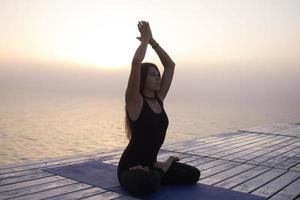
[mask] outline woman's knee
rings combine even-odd
[[[189,166],[188,168],[187,166],[185,173],[184,172],[186,179],[186,183],[189,184],[195,184],[199,181],[201,173],[200,174],[200,170],[193,166]]]
[[[159,188],[160,184],[159,183],[156,179],[157,178],[150,176],[152,175],[148,175],[148,176],[140,180],[139,183],[137,183],[139,187],[138,188],[138,194],[143,195],[145,195],[156,192]]]
[[[124,172],[121,176],[121,186],[128,191],[136,195],[146,195],[154,192],[158,190],[160,184],[160,180],[152,173],[139,169],[135,169],[128,171]]]
[[[192,166],[191,174],[192,172],[191,179],[192,183],[194,184],[198,182],[200,178],[201,174],[200,170],[195,167]]]
[[[186,179],[186,182],[190,184],[195,184],[199,181],[201,173],[199,169],[193,166],[185,164],[186,163],[179,163],[178,166],[179,164],[178,168],[182,169],[178,171],[184,170],[182,171],[184,171],[184,175]]]

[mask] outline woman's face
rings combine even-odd
[[[160,81],[161,83],[160,75],[156,68],[154,67],[149,67],[147,76],[146,81],[146,87],[150,90],[159,91],[160,87]]]

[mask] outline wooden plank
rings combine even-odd
[[[198,165],[193,165],[197,168],[202,172],[203,171],[211,168],[216,167],[220,165],[227,164],[225,163],[230,163],[230,161],[223,160],[217,159],[213,159],[212,157],[211,161],[204,164]],[[187,164],[189,164],[188,162]]]
[[[185,147],[187,146],[182,146],[181,148],[177,148],[173,150],[176,151],[192,152],[196,152],[204,149],[205,150],[210,149],[208,148],[213,148],[220,144],[221,145],[223,145],[230,142],[231,141],[233,141],[237,143],[248,138],[250,139],[250,138],[254,137],[253,134],[248,134],[246,135],[242,135],[230,138],[220,138],[220,141],[216,141],[202,144],[195,145],[188,148]]]
[[[300,157],[298,153],[297,155],[292,157],[288,159],[283,162],[282,162],[277,165],[275,165],[277,169],[278,168],[288,170],[293,167],[299,164],[300,162]]]
[[[176,149],[189,146],[190,148],[190,146],[194,146],[199,144],[198,142],[194,140],[195,141],[187,142],[189,143],[185,142],[182,142],[172,146],[168,145],[170,146],[162,146],[163,149],[170,151],[175,151]]]
[[[5,179],[0,179],[0,186],[9,184],[14,183],[26,181],[34,179],[36,179],[40,178],[53,176],[53,174],[46,172],[38,172],[40,173],[36,173],[22,176],[13,178]]]
[[[93,187],[91,188],[87,188],[82,190],[76,191],[69,193],[56,196],[48,198],[46,199],[49,200],[70,200],[86,198],[91,196],[100,194],[106,192],[105,190],[97,187]]]
[[[5,169],[1,169],[0,174],[10,173],[13,172],[22,171],[30,169],[34,169],[41,168],[49,166],[54,166],[60,164],[66,164],[70,163],[86,161],[87,160],[91,160],[97,158],[101,159],[101,156],[92,157],[86,156],[88,157],[77,157],[70,159],[56,161],[43,163],[34,164],[32,165],[18,166],[11,168]]]
[[[45,183],[37,185],[35,185],[23,188],[15,189],[4,192],[2,192],[0,196],[0,200],[16,197],[33,193],[36,193],[42,191],[47,190],[65,185],[68,185],[76,183],[76,181],[69,179],[65,179],[57,181],[57,180],[50,182]]]
[[[199,182],[205,184],[209,185],[213,185],[217,183],[225,180],[237,175],[255,167],[254,165],[242,164],[228,169],[222,172],[206,178],[200,180]]]
[[[266,160],[262,163],[259,164],[271,167],[275,167],[278,168],[275,166],[281,163],[282,163],[290,158],[294,157],[295,156],[299,155],[299,153],[293,150],[289,150],[291,151],[288,151],[279,155],[268,160]]]
[[[157,160],[164,160],[171,156],[184,157],[188,156],[187,155],[183,155],[185,154],[170,151],[168,152],[159,153],[157,157]]]
[[[202,153],[204,154],[205,152],[212,151],[222,147],[227,147],[236,145],[242,143],[246,143],[253,140],[256,136],[252,134],[251,133],[248,137],[238,138],[237,137],[234,141],[233,139],[220,141],[220,142],[206,146],[201,146],[198,148],[190,149],[187,151],[192,152]]]
[[[289,130],[284,130],[277,132],[276,133],[276,134],[281,135],[293,137],[300,137],[300,127],[295,127],[297,128],[287,129]]]
[[[197,145],[201,144],[208,143],[218,140],[220,140],[220,137],[216,136],[215,137],[193,138],[195,139],[184,141],[178,142],[174,144],[163,145],[161,148],[163,149],[167,149],[168,150],[173,151],[177,148],[179,148],[189,146]]]
[[[222,181],[215,184],[215,186],[217,186],[228,189],[231,189],[236,186],[248,181],[248,180],[252,179],[257,176],[266,172],[267,171],[271,170],[272,169],[265,167],[261,166],[257,166],[253,168],[244,172],[240,174],[238,174],[228,179]]]
[[[250,132],[232,132],[221,134],[211,137],[201,138],[197,138],[187,141],[178,142],[175,144],[166,145],[166,149],[162,147],[157,159],[165,159],[171,155],[179,157],[181,162],[197,167],[201,171],[200,182],[208,184],[255,194],[263,193],[269,197],[276,197],[276,195],[285,195],[285,191],[292,191],[295,186],[295,182],[299,181],[300,157],[299,139],[297,140],[299,133],[300,127],[299,125],[295,128],[280,126],[266,127],[265,130],[277,130],[271,134]],[[81,187],[80,183],[42,171],[43,168],[60,166],[88,161],[98,159],[104,162],[117,165],[122,153],[125,148],[121,148],[117,151],[107,152],[106,156],[100,153],[96,154],[68,156],[64,158],[55,158],[42,161],[27,162],[20,165],[12,164],[4,166],[0,166],[0,200],[10,198],[22,199],[41,198],[60,199],[77,199],[81,198],[94,199],[133,199],[129,197],[110,191],[106,191],[86,184]],[[253,158],[253,163],[242,163],[249,160],[241,159],[249,156]],[[237,163],[233,160],[239,158]],[[267,166],[254,166],[258,164]],[[271,169],[271,167],[279,168],[281,169]],[[171,151],[176,149],[181,151]]]
[[[0,179],[14,178],[18,177],[32,174],[44,172],[41,170],[47,168],[52,167],[54,167],[50,165],[51,166],[48,166],[41,168],[27,169],[22,171],[10,172],[2,174],[0,174]],[[66,163],[62,164],[54,165],[56,166],[67,165],[65,164]],[[75,162],[73,163],[77,163],[79,162]],[[68,164],[70,164],[69,162]]]
[[[49,177],[27,181],[12,184],[1,186],[0,187],[0,192],[4,192],[6,191],[13,190],[17,189],[31,186],[45,183],[50,182],[56,181],[64,179],[63,177],[57,176],[51,176],[53,177]]]
[[[30,184],[35,186],[41,184],[39,183],[43,180],[39,179],[35,179],[31,181],[30,180]],[[23,179],[23,183],[29,183],[29,181],[24,181]],[[16,187],[19,185],[17,184],[12,184]],[[25,187],[28,188],[27,184]],[[52,173],[51,175],[53,176]],[[23,188],[18,188],[21,189]]]
[[[23,176],[31,177],[29,176],[35,176],[35,174],[39,174],[43,173],[43,174],[47,173],[41,170],[47,168],[51,167],[55,167],[67,165],[84,162],[90,160],[94,160],[96,159],[89,158],[86,160],[82,158],[81,159],[77,158],[76,159],[74,162],[68,162],[62,161],[62,163],[58,162],[60,164],[55,163],[55,165],[50,165],[50,164],[44,167],[29,169],[25,169],[22,171],[12,172],[0,175],[1,179],[7,181],[8,178],[12,179],[10,181],[17,179]],[[109,157],[104,158],[107,160]],[[27,165],[26,168],[29,166],[31,165]],[[103,161],[102,159],[101,161]]]
[[[256,135],[256,137],[252,140],[239,143],[242,145],[235,145],[239,148],[235,148],[232,150],[238,149],[239,152],[240,150],[241,149],[248,149],[248,145],[249,146],[254,149],[261,149],[264,144],[268,143],[268,144],[275,141],[279,139],[281,139],[276,136],[270,135]],[[222,153],[221,156],[224,156]]]
[[[248,144],[232,150],[224,153],[222,152],[218,154],[215,155],[215,157],[219,157],[223,159],[226,159],[234,161],[241,161],[235,158],[238,158],[251,153],[255,152],[263,148],[264,145],[268,145],[275,139],[274,136],[269,137],[271,138],[265,138],[261,140],[259,140],[253,143]]]
[[[258,126],[249,128],[241,129],[239,131],[253,132],[268,133],[275,133],[283,130],[295,128],[299,127],[299,126],[294,124],[282,122],[278,122],[280,123],[265,124],[267,125]]]
[[[113,192],[108,191],[97,195],[96,195],[85,198],[82,199],[86,200],[105,200],[114,199],[118,197],[123,196],[121,194]]]
[[[210,140],[203,140],[199,141],[198,139],[198,142],[192,145],[188,145],[189,151],[195,150],[193,148],[197,149],[197,148],[201,147],[204,148],[209,146],[213,146],[220,143],[224,143],[224,141],[237,140],[248,137],[250,137],[253,135],[251,134],[240,134],[236,133],[238,134],[234,137],[221,137],[217,139],[212,141]],[[174,151],[185,151],[185,150],[187,146],[185,145],[184,145],[171,149]]]
[[[195,154],[203,156],[208,156],[215,153],[216,151],[220,151],[218,150],[223,147],[224,148],[234,148],[234,145],[242,142],[243,141],[235,141],[235,143],[231,143],[227,141],[228,142],[224,141],[226,142],[219,142],[219,144],[210,144],[205,146],[201,145],[198,147],[187,148],[183,151],[191,154]]]
[[[242,156],[235,158],[234,160],[242,162],[249,161],[258,157],[259,156],[260,156],[275,150],[281,148],[280,143],[281,145],[288,144],[286,145],[293,143],[293,141],[292,139],[288,139],[283,141],[281,140],[276,142],[271,143],[270,141],[270,145],[274,145],[272,146],[267,146],[267,147],[256,151],[250,152]],[[275,145],[276,147],[276,148],[274,147]]]
[[[44,168],[40,168],[31,170],[23,171],[20,172],[27,172],[28,173],[23,176],[27,176],[27,177],[31,175],[37,174],[41,174],[40,177],[41,178],[43,178],[52,176],[54,175],[47,172],[45,172],[41,169],[49,168],[47,167]],[[9,177],[9,176],[1,180],[8,181],[10,181],[11,184],[16,182],[20,182],[18,180],[18,178],[22,178],[23,175],[19,175],[21,176],[13,176]],[[10,173],[4,175],[9,175],[19,173],[19,172],[13,172],[15,173]],[[56,165],[56,167],[58,166],[62,166],[60,165]],[[69,164],[73,164],[75,163],[71,163]],[[36,178],[32,178],[33,180]],[[15,182],[13,181],[14,179],[15,181]],[[26,179],[29,180],[31,179]],[[49,167],[51,167],[50,165]]]
[[[263,163],[275,157],[282,155],[282,154],[292,150],[298,147],[299,143],[300,142],[294,142],[292,143],[291,143],[286,146],[278,146],[278,148],[272,149],[268,152],[253,159],[247,161],[247,163],[254,164],[261,164],[265,165],[268,163]]]
[[[242,134],[239,132],[235,131],[231,131],[229,132],[225,132],[211,135],[203,137],[193,139],[195,140],[193,141],[196,141],[198,143],[206,142],[207,143],[219,141],[223,139],[232,138],[232,136],[236,136]]]
[[[16,177],[12,177],[4,179],[1,180],[4,182],[10,181],[8,182],[11,183],[16,183],[22,181],[28,181],[32,179],[33,180],[38,178],[34,176],[38,176],[39,178],[43,178],[51,176],[53,176],[53,174],[46,172],[42,171],[42,169],[48,168],[53,166],[49,166],[45,167],[32,170],[28,170],[26,171],[31,171],[31,173],[27,175]],[[59,165],[55,165],[55,167],[62,166],[66,165],[65,164],[61,164]],[[70,164],[75,164],[73,163],[67,163]],[[77,163],[79,162],[74,162]]]
[[[193,140],[181,141],[175,143],[167,144],[163,144],[161,148],[166,149],[173,150],[173,149],[183,145],[193,145],[199,143],[197,139],[191,139]]]
[[[184,142],[185,143],[196,143],[197,141],[196,140],[200,138],[193,138],[191,139],[190,139],[182,141],[171,142],[167,143],[165,142],[162,147],[171,147],[169,148],[174,147],[176,147],[174,146],[180,145]]]
[[[2,174],[0,174],[0,180],[6,179],[9,178],[14,178],[26,175],[28,175],[41,172],[41,170],[39,169],[35,169],[33,170],[27,170],[15,172],[8,173]]]
[[[298,195],[299,197],[300,189],[300,178],[299,178],[293,182],[292,183],[270,198],[270,200],[294,200]]]
[[[82,183],[76,183],[74,184],[73,184],[56,188],[43,191],[37,193],[27,194],[29,195],[20,196],[13,199],[17,200],[21,200],[19,199],[26,200],[31,200],[33,199],[38,200],[47,198],[52,197],[63,194],[71,192],[76,191],[87,188],[89,188],[92,186]]]
[[[209,156],[219,158],[224,158],[224,157],[237,152],[242,151],[243,148],[247,148],[247,145],[255,144],[259,141],[264,139],[263,138],[259,138],[255,140],[244,141],[236,144],[234,143],[224,143],[223,145],[215,146],[211,148],[204,149],[200,151],[193,151],[193,153],[196,153],[203,156]]]
[[[123,152],[120,152],[120,153],[110,157],[103,159],[102,158],[103,161],[108,160],[116,159],[120,159],[121,156]],[[125,150],[125,149],[124,148],[124,150]],[[163,151],[163,153],[164,153],[164,152]]]
[[[187,155],[188,155],[188,156],[179,160],[179,162],[184,163],[186,163],[200,159],[199,158],[199,156],[193,155],[185,154]]]
[[[206,169],[201,168],[201,165],[196,166],[196,168],[198,168],[200,170],[201,174],[200,180],[214,175],[222,172],[230,168],[236,167],[236,166],[240,165],[240,163],[228,162],[224,162],[223,164],[219,165]]]
[[[194,160],[186,162],[186,164],[187,164],[194,166],[201,165],[211,162],[216,160],[213,158],[204,157],[200,156],[197,156],[198,158]]]
[[[88,157],[98,157],[103,158],[111,156],[115,154],[119,154],[122,150],[116,149],[111,151],[105,152],[99,152],[97,151],[93,153],[85,154],[87,153],[81,154],[71,155],[59,157],[42,159],[42,160],[22,162],[19,163],[7,164],[0,165],[0,173],[1,173],[3,169],[12,169],[16,167],[18,167],[18,168],[32,165],[39,164],[43,164],[47,163],[56,162],[73,159],[75,158]]]
[[[3,180],[3,183],[1,184],[6,184],[16,182],[24,181],[32,179],[44,177],[51,176],[53,175],[45,172],[41,172],[41,173],[26,175],[28,176],[23,176],[15,178],[7,179]],[[162,154],[164,155],[168,154],[166,153]],[[169,152],[173,154],[175,153],[171,152]]]
[[[260,196],[267,197],[267,198],[273,195],[288,185],[299,177],[300,177],[300,173],[292,172],[287,171],[287,172],[278,177],[270,182],[268,184],[264,185],[253,192],[251,194],[257,195]],[[300,189],[299,192],[300,194]]]
[[[300,172],[300,162],[294,166],[288,169],[291,170]],[[300,161],[300,156],[298,155],[296,155],[298,158]],[[276,167],[277,167],[277,166],[276,165]]]
[[[140,200],[140,199],[129,196],[121,196],[123,197],[119,197],[114,200]]]
[[[223,140],[228,138],[232,138],[232,136],[236,136],[241,134],[241,133],[236,131],[232,132],[233,131],[229,132],[226,132],[213,134],[211,135],[198,138],[194,138],[193,140],[199,144],[203,143],[203,142],[207,143],[219,141],[223,139]]]
[[[246,193],[250,193],[255,190],[266,184],[284,173],[285,173],[285,170],[277,169],[273,169],[271,170],[266,172],[248,181],[237,186],[231,189],[233,190]]]
[[[272,136],[272,138],[268,138],[264,140],[260,141],[257,141],[256,143],[248,145],[244,147],[242,147],[236,151],[227,155],[225,154],[222,155],[223,160],[224,159],[228,159],[234,161],[240,162],[244,162],[245,161],[245,157],[252,153],[252,154],[265,148],[267,148],[276,143],[274,142],[278,143],[277,144],[283,141],[278,141],[279,138],[277,137],[283,138],[280,136]],[[219,156],[221,156],[220,154]]]

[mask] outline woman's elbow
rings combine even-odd
[[[175,63],[173,62],[169,64],[168,63],[168,67],[175,67]]]
[[[175,67],[176,63],[175,65],[175,62],[171,61],[169,65],[169,66],[174,67]]]

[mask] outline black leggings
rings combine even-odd
[[[154,192],[158,190],[160,185],[168,184],[171,185],[189,185],[197,183],[200,177],[200,171],[196,168],[192,166],[182,163],[177,162],[173,162],[172,164],[166,173],[161,169],[157,168],[151,168],[150,171],[147,171],[140,169],[127,170],[121,173],[120,178],[120,185],[126,190],[131,193],[135,195],[146,195]]]

